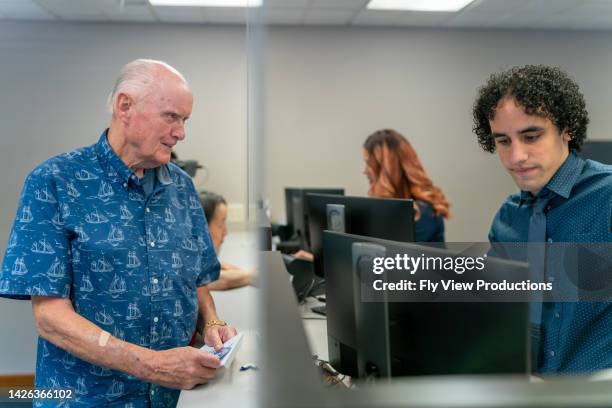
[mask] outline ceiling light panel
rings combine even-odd
[[[150,4],[154,6],[173,6],[206,7],[260,7],[262,4],[262,0],[149,0]]]
[[[393,10],[437,12],[455,12],[460,10],[469,4],[473,2],[473,0],[372,0],[367,4],[367,9],[376,10]]]

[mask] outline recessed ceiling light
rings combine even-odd
[[[262,0],[149,0],[150,4],[154,6],[175,6],[210,7],[260,7],[262,4]]]
[[[474,0],[370,0],[367,6],[367,9],[385,10],[402,10],[419,11],[442,12],[455,12],[460,10],[473,1]]]

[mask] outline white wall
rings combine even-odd
[[[366,137],[375,130],[387,127],[396,128],[412,142],[432,180],[441,187],[451,202],[454,218],[447,223],[447,241],[484,241],[494,214],[502,201],[517,188],[501,168],[496,157],[480,150],[472,130],[471,108],[478,89],[491,73],[517,64],[558,64],[576,79],[585,95],[591,119],[588,135],[594,139],[611,139],[607,120],[612,107],[612,33],[467,31],[367,28],[276,28],[269,30],[266,46],[267,59],[266,74],[266,193],[270,200],[273,220],[284,219],[283,187],[288,186],[342,186],[350,195],[367,195],[367,184],[362,172],[361,146]]]
[[[182,72],[190,83],[195,99],[193,112],[187,126],[187,139],[175,148],[181,159],[196,159],[208,167],[210,175],[205,186],[202,177],[196,177],[196,184],[224,194],[230,203],[246,204],[246,43],[244,27],[224,27],[121,24],[84,24],[9,22],[5,20],[0,25],[0,121],[2,128],[0,139],[0,183],[2,190],[0,197],[0,247],[3,252],[15,212],[19,193],[25,176],[36,165],[52,155],[96,142],[100,134],[109,123],[105,102],[121,66],[136,58],[144,57],[165,60]],[[30,303],[0,299],[0,373],[32,372],[34,368],[35,335]]]

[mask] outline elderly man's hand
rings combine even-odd
[[[224,326],[218,325],[212,325],[204,328],[203,335],[205,344],[209,346],[214,347],[216,351],[219,351],[224,343],[236,335],[237,333],[236,329],[231,326],[225,325]]]
[[[217,357],[211,354],[192,347],[181,347],[162,351],[155,351],[146,364],[148,368],[145,378],[147,381],[161,385],[169,388],[180,389],[192,389],[197,385],[206,383],[214,377],[220,361]]]

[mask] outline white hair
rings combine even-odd
[[[107,98],[107,107],[110,113],[114,115],[114,108],[116,97],[121,93],[128,93],[135,96],[144,96],[156,79],[154,73],[156,69],[163,68],[178,76],[187,86],[187,81],[179,71],[170,65],[162,61],[150,59],[137,59],[125,65],[122,68],[112,91]]]

